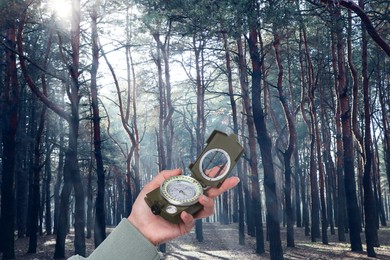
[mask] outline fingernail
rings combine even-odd
[[[209,198],[207,196],[203,195],[203,198],[202,198],[204,202],[208,202],[209,200]]]

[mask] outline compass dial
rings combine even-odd
[[[200,196],[203,192],[203,189],[200,183],[195,179],[188,176],[180,175],[178,176],[174,176],[168,179],[163,182],[160,188],[161,195],[170,203],[177,206],[187,206],[192,205],[198,202]]]

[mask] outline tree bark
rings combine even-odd
[[[51,190],[52,170],[51,157],[52,151],[50,143],[49,138],[51,132],[51,128],[47,124],[46,128],[45,143],[46,148],[45,161],[45,176],[46,176],[44,185],[45,193],[45,228],[47,236],[52,234],[52,229],[51,196]]]
[[[228,43],[226,35],[224,33],[224,42],[226,63],[227,69],[227,73],[229,89],[229,94],[233,120],[233,131],[238,137],[239,133],[238,134],[239,129],[237,111],[237,106],[234,94],[234,89],[232,76],[231,59],[228,47]],[[239,244],[244,246],[245,242],[245,220],[244,218],[245,208],[243,190],[243,185],[240,181],[237,188],[237,192],[235,194],[236,200],[238,200],[237,211],[238,209],[239,235]],[[237,163],[237,174],[242,180],[242,176],[246,173],[243,172],[242,162]],[[238,52],[242,54],[242,49]],[[233,222],[235,221],[234,216],[233,218]],[[234,215],[238,213],[233,213]]]
[[[100,117],[98,100],[97,79],[97,74],[99,63],[99,58],[98,35],[97,25],[99,1],[95,1],[93,4],[91,13],[92,47],[92,57],[91,80],[90,89],[91,87],[92,111],[93,133],[94,152],[96,163],[97,187],[97,194],[95,204],[94,240],[95,248],[99,246],[103,242],[106,237],[105,208],[105,175],[101,148]]]
[[[376,223],[376,209],[373,191],[372,188],[372,170],[373,154],[372,150],[371,127],[370,100],[369,96],[370,94],[368,74],[368,43],[364,24],[362,24],[362,83],[363,93],[364,115],[364,171],[363,178],[364,200],[365,231],[367,251],[367,256],[372,257],[377,257],[374,248],[378,239]],[[359,5],[364,11],[364,1],[359,0]]]
[[[347,220],[346,216],[346,205],[344,180],[343,159],[342,160],[343,154],[342,134],[341,125],[341,113],[340,102],[338,98],[336,98],[335,120],[336,134],[336,156],[335,156],[337,183],[337,208],[338,238],[339,241],[342,242],[346,241],[345,231],[348,230]],[[331,49],[333,73],[334,75],[334,89],[337,94],[338,91],[338,77],[337,79],[338,72],[337,57],[336,50],[335,37],[335,33],[331,33],[331,37],[332,45]]]
[[[32,203],[31,212],[30,219],[31,217],[30,224],[30,232],[28,253],[36,253],[37,243],[38,219],[40,207],[44,207],[40,203],[40,187],[41,175],[40,177],[41,169],[41,152],[40,150],[42,142],[41,142],[43,134],[45,122],[47,107],[43,105],[40,116],[40,118],[37,132],[36,133],[34,145],[34,153],[33,174],[33,178],[32,187],[30,196],[32,197]]]
[[[343,154],[343,164],[345,177],[344,179],[346,199],[350,235],[351,251],[362,251],[362,246],[360,234],[360,227],[361,223],[356,194],[356,185],[354,169],[354,155],[353,140],[351,124],[351,110],[349,102],[348,87],[346,83],[346,76],[344,52],[344,41],[342,33],[342,21],[339,9],[335,16],[335,21],[338,21],[336,25],[337,30],[337,45],[338,73],[337,77],[338,79],[337,96],[340,103],[340,112],[342,132]]]
[[[257,32],[254,22],[250,28],[248,42],[252,66],[252,107],[254,123],[257,133],[257,141],[260,147],[262,161],[264,173],[264,187],[266,196],[267,218],[266,216],[269,231],[270,253],[271,259],[274,260],[284,259],[283,254],[283,250],[281,244],[279,218],[278,205],[279,205],[276,192],[276,187],[275,174],[272,155],[272,143],[267,131],[265,115],[261,103],[261,60],[259,54],[257,36]]]
[[[249,207],[251,207],[251,213],[253,218],[255,230],[256,242],[256,253],[261,254],[265,252],[264,241],[263,228],[261,200],[259,175],[258,168],[256,145],[255,129],[253,115],[253,111],[251,107],[251,100],[248,83],[247,82],[246,65],[243,50],[242,41],[240,37],[237,42],[239,65],[240,79],[241,91],[243,98],[244,106],[246,113],[246,121],[248,128],[249,157],[249,163],[251,170],[251,186],[252,184],[251,197],[252,199]]]
[[[202,79],[203,75],[203,48],[205,47],[203,43],[199,43],[198,47],[196,37],[195,34],[192,39],[194,49],[195,59],[196,81],[197,108],[197,118],[195,130],[196,132],[196,150],[199,155],[201,151],[205,142],[205,137],[206,121],[204,113],[204,104],[205,92],[204,83]],[[204,240],[203,236],[203,232],[202,219],[196,220],[195,229],[196,237],[199,242],[201,242]]]
[[[284,166],[285,185],[284,189],[285,203],[287,223],[287,247],[295,247],[294,236],[294,220],[292,204],[291,199],[291,178],[292,172],[291,163],[291,159],[294,152],[296,139],[296,132],[294,119],[287,101],[283,88],[283,67],[281,59],[280,50],[280,37],[274,25],[273,28],[273,35],[274,37],[273,46],[275,54],[275,59],[278,67],[277,88],[279,95],[279,99],[281,103],[284,113],[285,119],[286,120],[289,134],[288,146],[287,147],[283,154]]]
[[[15,206],[14,195],[15,191],[14,186],[16,146],[16,133],[18,126],[18,112],[19,90],[17,76],[16,57],[15,52],[11,51],[16,49],[16,24],[12,21],[8,21],[5,40],[7,45],[12,49],[6,51],[6,71],[4,83],[4,89],[2,97],[4,106],[2,109],[2,144],[3,148],[2,169],[1,196],[0,234],[0,252],[3,252],[3,259],[15,259],[14,244],[14,226],[15,214],[14,210]]]

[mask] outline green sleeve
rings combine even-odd
[[[68,260],[79,260],[83,259],[94,260],[122,260],[126,259],[149,260],[156,260],[161,258],[155,246],[150,243],[127,219],[123,219],[107,238],[96,248],[88,258],[86,258],[76,255],[69,258]]]

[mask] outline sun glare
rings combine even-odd
[[[64,0],[50,0],[49,3],[50,9],[53,14],[57,17],[57,19],[63,20],[64,19],[68,19],[71,15],[71,5],[70,1]]]

